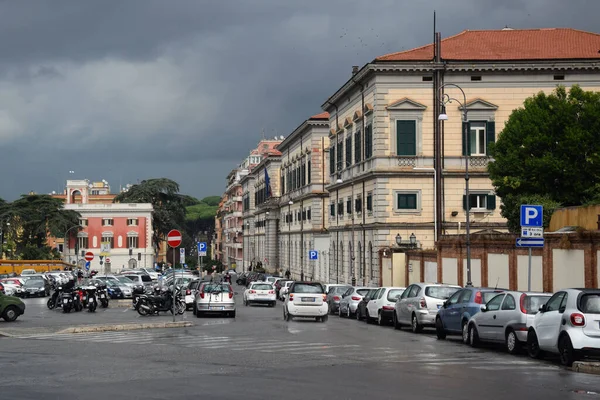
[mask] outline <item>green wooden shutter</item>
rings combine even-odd
[[[491,143],[495,143],[495,121],[487,121],[486,126],[486,154],[489,155],[489,149],[488,151],[489,146]]]
[[[397,155],[414,156],[416,155],[416,121],[412,120],[397,120],[396,123],[397,152]]]
[[[346,168],[352,164],[352,134],[349,134],[347,138],[346,139],[346,150],[344,167],[342,168]]]
[[[361,132],[360,130],[355,133],[355,140],[354,144],[355,150],[355,163],[357,163],[361,161],[361,155],[362,157],[361,150],[361,144],[362,146],[361,137]]]
[[[333,175],[335,172],[335,148],[335,144],[332,143],[330,146],[329,151],[329,161],[330,175]]]
[[[466,195],[461,196],[463,197],[463,210],[467,210],[467,199]]]
[[[469,122],[462,122],[461,140],[462,144],[462,154],[463,156],[470,155],[470,150],[468,154],[466,150],[470,149],[470,124]],[[466,139],[464,134],[465,130],[465,125],[467,128],[467,132]]]
[[[365,159],[369,159],[372,155],[372,127],[373,126],[369,125],[365,127]]]
[[[496,207],[496,196],[494,195],[488,195],[487,198],[486,205],[488,210],[494,210]]]

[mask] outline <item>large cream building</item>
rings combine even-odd
[[[541,91],[550,93],[559,85],[571,86],[577,84],[588,90],[600,90],[600,35],[569,29],[544,29],[522,30],[503,29],[488,31],[466,31],[443,40],[436,35],[435,43],[411,50],[381,56],[361,68],[355,68],[350,79],[321,106],[330,114],[329,157],[330,184],[325,188],[329,191],[330,282],[356,282],[360,284],[402,284],[404,280],[404,259],[385,257],[386,252],[411,246],[410,237],[414,234],[414,247],[433,248],[439,235],[465,233],[465,163],[470,167],[471,231],[487,229],[506,230],[505,222],[500,213],[501,199],[496,197],[487,172],[489,160],[488,146],[495,141],[513,110],[522,106],[525,99]],[[454,84],[462,88],[466,97],[469,143],[463,141],[462,128],[463,94]],[[446,105],[447,121],[438,120],[444,93],[456,100]],[[416,269],[409,272],[411,282],[422,280]]]

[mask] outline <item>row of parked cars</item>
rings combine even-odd
[[[310,316],[325,321],[322,310],[326,309],[328,313],[382,325],[390,325],[397,329],[407,328],[416,334],[428,329],[435,330],[438,339],[442,340],[451,335],[459,336],[463,343],[476,347],[484,342],[500,344],[511,354],[516,354],[525,349],[532,358],[542,358],[546,353],[558,355],[562,364],[569,366],[580,358],[600,356],[600,289],[567,289],[552,293],[513,291],[498,288],[468,287],[436,283],[416,283],[406,287],[354,287],[343,284],[323,284],[307,282],[290,282],[279,278],[276,283],[288,288],[286,293],[281,289],[278,296],[284,300],[284,320],[299,316]]]

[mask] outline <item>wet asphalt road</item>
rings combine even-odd
[[[419,335],[332,316],[326,324],[303,320],[283,322],[281,304],[275,308],[238,306],[237,319],[216,317],[197,319],[190,313],[176,319],[192,321],[195,325],[189,328],[59,335],[50,332],[70,326],[97,323],[153,322],[171,320],[170,313],[155,317],[139,317],[134,311],[122,308],[110,308],[94,314],[84,312],[68,315],[45,309],[45,300],[27,300],[27,313],[14,324],[0,323],[0,328],[19,337],[0,337],[1,399],[64,399],[69,398],[104,399],[172,399],[176,398],[247,399],[436,399],[484,398],[488,400],[513,398],[560,399],[600,398],[600,395],[584,392],[600,392],[600,376],[575,373],[564,369],[552,361],[535,361],[523,356],[513,357],[496,348],[473,349],[454,340],[438,341],[432,331]],[[237,299],[240,304],[242,287]]]

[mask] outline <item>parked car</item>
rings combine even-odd
[[[283,306],[283,316],[284,320],[288,321],[292,318],[297,317],[313,317],[318,321],[325,322],[328,318],[328,312],[329,308],[326,302],[326,295],[323,286],[318,282],[294,282],[290,287]]]
[[[25,297],[42,297],[49,296],[51,288],[50,284],[46,277],[42,275],[26,275],[25,281],[23,285],[23,289],[21,295]]]
[[[404,287],[380,287],[367,304],[366,309],[366,314],[365,319],[368,324],[376,320],[379,325],[385,325],[393,320],[394,310],[394,306],[398,298],[404,293],[405,289]]]
[[[528,329],[542,305],[553,295],[549,293],[532,293],[516,291],[507,291],[493,297],[484,305],[480,307],[481,311],[473,316],[468,323],[468,327],[466,341],[476,346],[478,341],[504,343],[508,352],[512,354],[518,353],[526,342]]]
[[[285,297],[287,296],[288,292],[289,289],[294,282],[295,281],[286,281],[285,283],[280,290],[279,295],[279,297],[281,301],[285,301]]]
[[[346,292],[342,294],[342,297],[339,303],[338,310],[338,314],[340,317],[344,316],[350,319],[356,313],[358,304],[363,298],[363,296],[369,292],[370,288],[366,287],[350,287]]]
[[[505,290],[504,289],[471,287],[467,287],[456,292],[447,300],[442,305],[438,312],[435,322],[436,332],[438,339],[445,339],[448,334],[453,335],[457,335],[461,334],[465,344],[469,343],[468,328],[468,323],[472,316],[481,311],[482,305],[486,304],[489,300]]]
[[[0,287],[3,288],[5,294],[9,296],[18,296],[22,293],[23,287],[23,278],[5,278],[0,280]]]
[[[275,288],[277,298],[279,298],[279,293],[281,289],[285,284],[287,282],[291,282],[291,280],[283,278],[276,281],[274,286]]]
[[[355,314],[357,320],[361,321],[366,315],[366,309],[367,305],[374,295],[378,292],[379,288],[370,288],[367,293],[363,296],[362,300],[357,304],[357,306]]]
[[[243,296],[243,302],[246,307],[252,304],[266,304],[271,307],[275,307],[276,303],[276,299],[275,290],[273,286],[269,283],[265,282],[253,282],[248,289],[245,290]]]
[[[199,288],[202,282],[199,278],[194,280],[190,281],[184,291],[186,306],[186,310],[193,308],[194,301],[196,293],[196,292]]]
[[[193,311],[197,318],[200,318],[205,315],[210,314],[224,314],[235,319],[236,311],[234,296],[234,292],[232,287],[229,283],[219,282],[202,282],[196,294]]]
[[[558,354],[563,365],[569,366],[583,356],[600,356],[600,289],[565,289],[554,294],[545,304],[540,307],[539,311],[535,316],[528,331],[527,340],[527,347],[529,355],[534,358],[541,358],[545,352]]]
[[[437,314],[443,303],[461,288],[460,286],[435,283],[416,283],[409,286],[403,293],[394,306],[393,321],[395,329],[400,329],[402,325],[406,325],[411,326],[412,331],[415,333],[421,332],[424,327],[434,327]]]
[[[4,320],[8,322],[12,322],[16,320],[19,316],[24,314],[26,306],[22,300],[17,297],[13,296],[8,296],[0,292],[0,315]]]
[[[327,292],[327,298],[326,300],[328,304],[329,308],[329,314],[335,314],[338,312],[339,304],[343,294],[352,287],[350,285],[342,284],[332,284],[328,286]]]
[[[26,269],[22,270],[20,275],[23,277],[26,277],[32,275],[36,275],[37,273],[38,272],[34,269]]]

